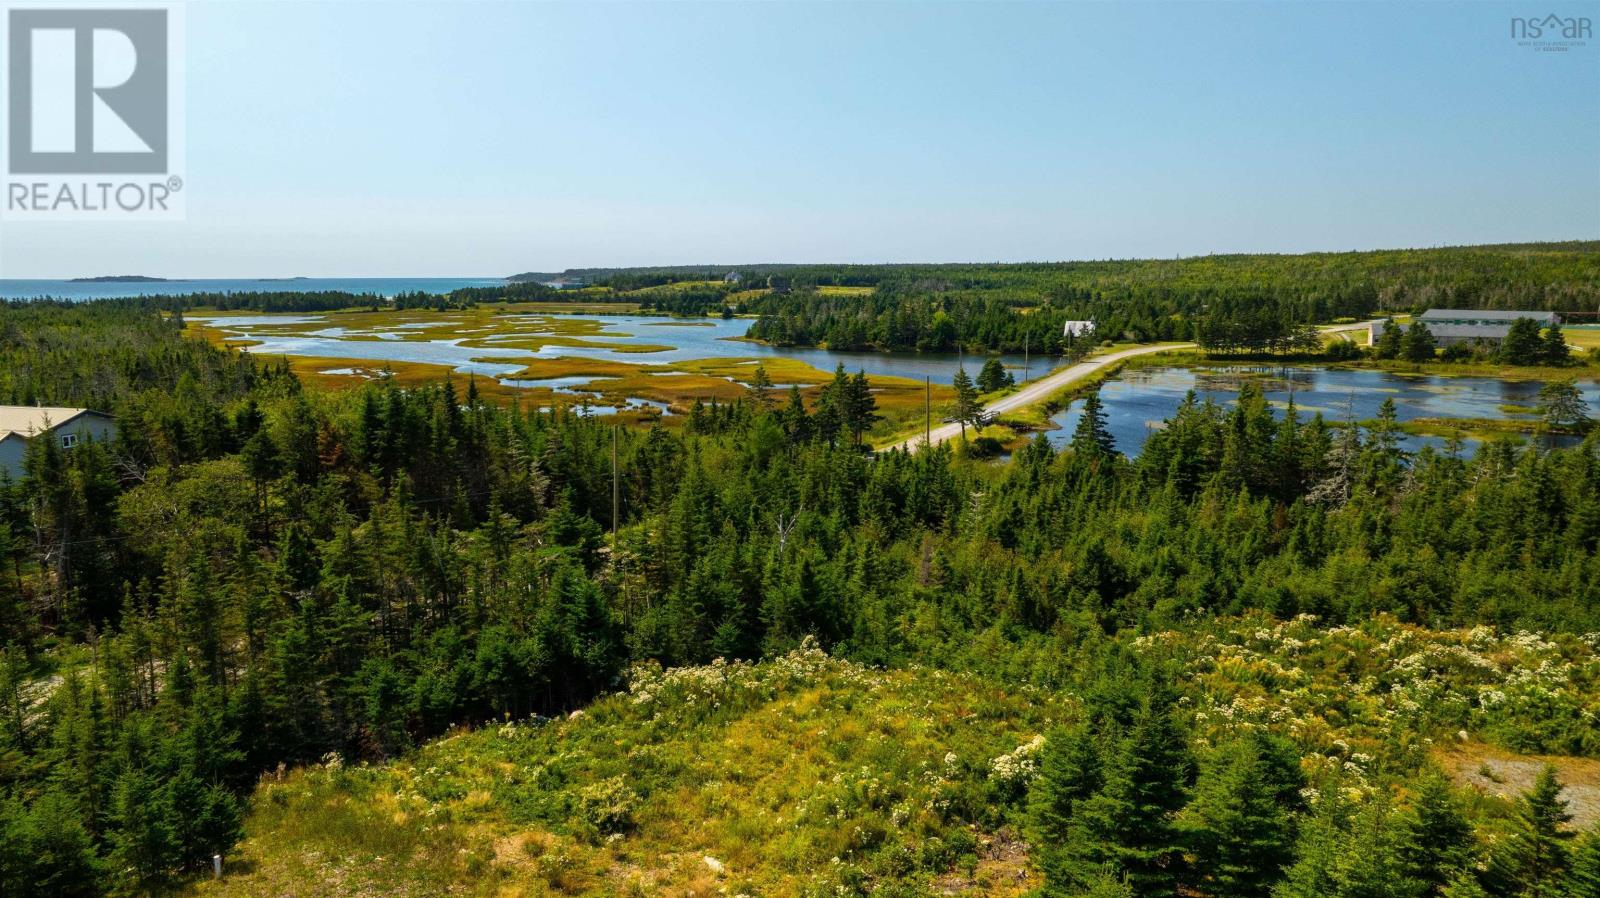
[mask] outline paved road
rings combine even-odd
[[[1194,343],[1168,343],[1135,347],[1087,359],[1027,384],[1016,392],[999,398],[985,407],[985,412],[991,416],[1017,410],[1043,401],[1059,390],[1102,369],[1140,355],[1196,348]],[[929,435],[934,446],[960,436],[962,430],[959,424],[951,423],[934,427]],[[920,434],[902,442],[885,447],[881,451],[897,448],[912,452],[923,445],[926,437]],[[1321,328],[1324,333],[1336,333],[1365,330],[1371,322],[1360,322]]]
[[[1011,411],[1041,402],[1054,393],[1076,381],[1132,357],[1174,350],[1195,348],[1193,343],[1140,346],[1095,357],[1072,365],[1025,385],[1016,392],[1002,397],[987,405],[984,410],[991,416]],[[960,424],[950,423],[933,427],[930,435],[932,443],[936,445],[958,437],[961,432]],[[912,438],[879,451],[895,448],[913,451],[924,444],[925,436],[920,434]]]

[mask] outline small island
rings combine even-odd
[[[169,282],[168,278],[134,275],[112,275],[69,279],[69,283],[160,283]]]

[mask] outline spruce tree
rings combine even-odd
[[[1333,898],[1340,893],[1344,862],[1348,855],[1348,819],[1351,807],[1338,782],[1334,781],[1331,788],[1324,788],[1313,813],[1301,825],[1295,848],[1295,862],[1286,872],[1285,879],[1273,889],[1273,898]]]
[[[1565,340],[1560,323],[1556,322],[1550,325],[1545,331],[1542,341],[1542,364],[1556,366],[1566,365],[1570,360],[1570,349]]]
[[[1435,340],[1431,332],[1423,321],[1417,319],[1406,332],[1402,341],[1402,355],[1406,360],[1414,362],[1432,361],[1435,356]]]
[[[955,393],[953,416],[960,424],[963,438],[965,438],[966,426],[971,423],[975,428],[981,420],[983,413],[978,391],[963,366],[958,368],[953,380],[953,386]]]
[[[1093,391],[1085,398],[1079,421],[1070,442],[1071,449],[1076,453],[1090,457],[1098,457],[1109,456],[1115,453],[1115,440],[1109,429],[1097,391]]]
[[[23,603],[20,579],[14,576],[13,558],[16,553],[16,545],[9,522],[0,516],[0,647],[10,644],[21,646],[30,646],[32,628]]]
[[[1590,830],[1578,839],[1573,847],[1566,885],[1566,898],[1600,898],[1600,826]]]
[[[1499,355],[1500,360],[1503,364],[1525,366],[1538,364],[1542,359],[1546,350],[1542,340],[1538,323],[1532,318],[1518,318],[1513,322],[1501,344]]]
[[[808,442],[811,437],[811,426],[810,417],[805,406],[801,391],[798,385],[790,385],[788,402],[782,414],[785,431],[792,442],[798,444]]]
[[[1437,770],[1423,777],[1417,785],[1416,794],[1400,814],[1401,833],[1400,852],[1406,876],[1420,883],[1428,895],[1439,895],[1458,871],[1469,867],[1474,836],[1471,825],[1466,819],[1446,777]]]
[[[1374,356],[1379,359],[1390,360],[1399,358],[1403,350],[1403,331],[1393,319],[1386,319],[1374,346]]]
[[[845,391],[844,412],[854,443],[859,446],[862,442],[863,435],[881,417],[876,414],[877,402],[864,371],[858,370],[858,374],[851,378]]]
[[[977,379],[976,385],[981,393],[993,393],[1010,386],[1014,383],[1012,378],[998,358],[990,358],[984,364]]]
[[[850,429],[850,381],[842,362],[837,366],[833,380],[822,387],[817,401],[815,413],[812,417],[812,428],[816,436],[828,442],[830,446],[835,444],[840,433]]]
[[[1184,810],[1180,823],[1191,845],[1196,877],[1193,885],[1204,894],[1234,898],[1267,898],[1293,858],[1293,823],[1280,801],[1282,787],[1274,783],[1289,777],[1285,771],[1277,770],[1255,735],[1247,735],[1219,745],[1203,762],[1192,802]]]
[[[749,388],[750,395],[756,406],[761,412],[769,412],[775,407],[776,401],[773,395],[773,384],[763,364],[758,364],[755,368]]]
[[[1574,834],[1564,828],[1571,819],[1567,801],[1559,797],[1563,787],[1553,766],[1547,765],[1540,773],[1531,789],[1519,798],[1513,831],[1494,859],[1493,871],[1496,877],[1521,898],[1559,898],[1570,859],[1568,844]]]
[[[1071,726],[1059,728],[1049,734],[1039,759],[1039,773],[1030,787],[1028,801],[1030,836],[1039,851],[1039,864],[1045,875],[1047,895],[1070,895],[1080,884],[1071,860],[1066,853],[1066,841],[1078,806],[1099,788],[1102,776],[1098,749],[1088,722],[1080,722]]]
[[[1587,404],[1572,377],[1545,384],[1538,393],[1538,405],[1542,419],[1547,427],[1558,430],[1586,430],[1591,422],[1587,412]]]

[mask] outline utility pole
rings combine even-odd
[[[931,447],[931,376],[925,376],[925,445]]]
[[[620,474],[618,464],[618,448],[620,425],[614,425],[611,458],[612,476],[612,493],[613,507],[612,522],[613,550],[615,550],[615,541],[618,530],[620,499]]]
[[[1030,372],[1029,357],[1029,335],[1025,330],[1024,361],[1024,384],[1028,381]]]

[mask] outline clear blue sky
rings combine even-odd
[[[776,261],[1006,261],[1345,249],[1600,237],[1600,40],[1563,55],[1518,48],[1508,35],[1510,15],[1588,15],[1600,25],[1600,3],[751,4],[293,3],[194,2],[188,10],[188,217],[185,223],[0,225],[0,276],[22,278],[134,273],[174,277],[494,275],[585,266]]]

